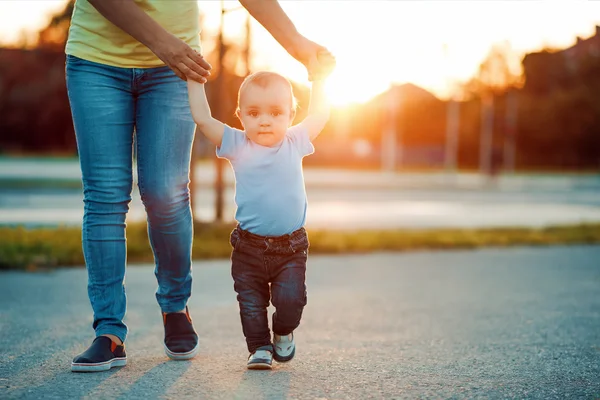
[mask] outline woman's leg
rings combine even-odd
[[[132,182],[132,150],[135,109],[134,97],[131,92],[131,70],[103,65],[68,56],[66,68],[67,89],[74,123],[83,182],[84,198],[84,214],[82,230],[83,249],[88,273],[88,293],[94,313],[93,326],[97,336],[109,334],[114,335],[124,341],[127,333],[127,328],[123,321],[126,309],[126,299],[124,283],[126,256],[125,220],[131,198]]]
[[[188,102],[187,84],[179,78],[167,67],[144,69],[135,69],[139,83],[139,93],[136,116],[136,131],[138,174],[138,183],[142,199],[148,215],[148,232],[156,263],[155,273],[158,281],[156,297],[163,313],[171,313],[184,310],[191,293],[192,282],[191,265],[191,255],[193,232],[192,214],[190,206],[189,179],[191,151],[196,126],[192,118]]]

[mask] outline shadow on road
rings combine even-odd
[[[161,397],[167,394],[169,390],[188,370],[192,364],[192,361],[178,361],[164,360],[156,365],[156,357],[143,357],[135,362],[145,366],[150,366],[150,368],[145,368],[145,371],[141,374],[137,380],[130,385],[127,391],[121,393],[121,398],[128,398],[128,394],[137,394],[147,392],[150,397]],[[94,396],[89,397],[94,398]]]
[[[237,389],[237,394],[242,398],[252,398],[270,400],[288,398],[290,389],[290,372],[275,369],[270,371],[263,371],[257,370],[253,371],[247,370],[243,375]]]

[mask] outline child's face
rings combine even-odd
[[[257,85],[249,85],[244,91],[241,96],[238,114],[248,138],[258,144],[267,147],[271,147],[280,143],[284,139],[285,134],[293,119],[295,114],[291,106],[292,102],[291,93],[289,87],[282,83],[278,82],[273,82],[264,87]]]

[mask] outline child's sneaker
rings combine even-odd
[[[165,334],[164,345],[167,356],[174,360],[188,360],[192,358],[197,354],[199,349],[198,336],[193,326],[192,321],[187,306],[184,313],[163,313],[163,319]]]
[[[109,370],[110,368],[120,366],[126,366],[127,360],[124,345],[118,345],[109,338],[105,336],[97,336],[94,340],[91,346],[84,352],[73,359],[71,366],[72,372],[96,372]]]
[[[271,369],[272,365],[272,361],[273,355],[271,351],[263,348],[258,348],[254,353],[250,354],[248,359],[247,366],[248,369]]]
[[[293,332],[289,334],[284,336],[278,335],[274,333],[273,341],[274,351],[273,357],[276,361],[281,362],[286,362],[292,360],[295,354],[295,346]]]

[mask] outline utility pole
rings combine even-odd
[[[397,115],[399,104],[398,95],[394,86],[392,84],[388,92],[387,106],[385,109],[385,125],[382,133],[381,146],[381,166],[383,171],[391,172],[395,172],[398,161],[397,158],[401,160],[401,154],[398,150],[397,139]]]
[[[444,160],[445,162],[445,169],[447,173],[457,173],[458,146],[459,120],[460,119],[459,108],[459,103],[456,99],[451,83],[451,78],[448,70],[450,67],[450,60],[448,52],[448,45],[444,44],[443,48],[444,56],[446,63],[446,84],[449,94],[446,111],[446,127],[445,150]]]
[[[516,89],[510,89],[507,94],[506,117],[506,129],[504,145],[504,171],[510,173],[514,173],[515,169],[516,149],[516,139],[518,107],[518,93]]]
[[[223,64],[223,60],[225,55],[224,32],[224,26],[225,14],[230,11],[241,9],[243,7],[239,7],[229,10],[225,8],[224,0],[221,0],[221,11],[218,41],[218,75],[216,80],[215,97],[214,95],[215,102],[218,106],[214,108],[218,110],[217,117],[220,121],[226,121],[226,116],[224,111],[228,99],[226,95],[227,87],[225,80],[225,69]],[[225,189],[224,174],[226,163],[224,159],[215,157],[215,221],[219,222],[223,222],[224,206],[224,193]],[[250,48],[251,18],[248,13],[246,21],[245,28],[246,41],[243,56],[246,69],[246,74],[250,74]]]
[[[196,126],[196,134],[192,146],[190,163],[189,180],[190,205],[193,221],[197,220],[196,219],[194,212],[196,208],[196,197],[195,195],[197,186],[196,175],[196,170],[198,163],[199,156],[198,154],[199,150],[200,140],[197,139],[198,135],[202,136],[198,131]],[[199,21],[200,26],[203,26],[203,14],[200,14]]]
[[[196,175],[195,171],[197,163],[197,156],[198,158],[197,149],[198,145],[195,139],[192,145],[190,164],[189,179],[190,210],[191,208],[192,218],[194,222],[196,220],[194,212],[196,204],[195,198],[196,186]]]
[[[221,10],[219,31],[218,38],[218,75],[216,80],[215,101],[218,106],[214,108],[218,110],[217,115],[217,120],[224,121],[223,105],[224,107],[225,73],[223,63],[225,48],[223,40],[224,17],[226,12],[224,2],[224,0],[221,0]],[[224,159],[215,156],[215,219],[218,223],[223,221],[224,197],[224,184],[223,179],[225,163]]]
[[[459,113],[460,109],[459,103],[452,95],[448,100],[446,114],[446,132],[445,155],[445,168],[447,173],[456,173],[458,168],[458,141],[459,121],[460,117]]]
[[[247,14],[246,22],[245,27],[245,31],[246,41],[244,51],[244,58],[246,70],[246,77],[251,73],[250,60],[251,38],[251,18],[250,14]]]
[[[481,125],[480,148],[480,172],[486,176],[490,176],[492,165],[493,127],[494,123],[494,96],[493,92],[487,90],[482,94],[481,105]]]

